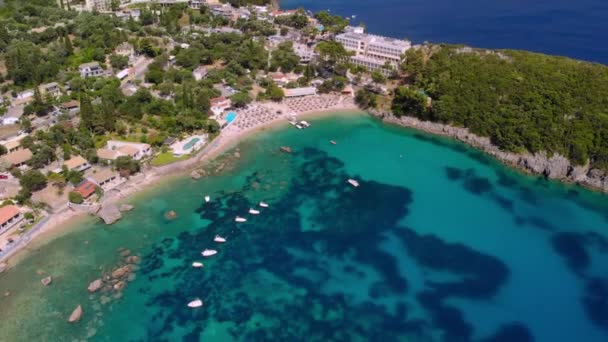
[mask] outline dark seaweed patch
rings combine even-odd
[[[578,273],[587,268],[590,262],[589,256],[584,247],[584,240],[581,235],[574,233],[558,233],[552,239],[552,243],[554,250],[565,259],[568,265],[574,272]]]
[[[524,325],[520,323],[514,323],[502,326],[501,326],[496,333],[491,336],[483,339],[479,342],[533,342],[534,339],[528,328]]]

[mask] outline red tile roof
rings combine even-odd
[[[81,194],[85,199],[91,196],[95,191],[97,186],[93,182],[89,181],[84,181],[76,187],[75,191]]]

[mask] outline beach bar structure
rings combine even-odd
[[[9,205],[0,208],[0,234],[2,234],[19,222],[22,221],[23,217],[18,207],[13,205]]]
[[[308,96],[312,96],[317,94],[317,89],[314,87],[303,87],[299,88],[293,88],[289,89],[289,88],[283,90],[285,98],[298,97]]]

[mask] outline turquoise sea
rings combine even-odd
[[[169,180],[132,201],[137,208],[113,226],[105,226],[92,219],[78,225],[65,234],[34,250],[11,271],[0,275],[0,341],[384,341],[575,341],[598,342],[608,341],[608,196],[519,173],[460,143],[411,130],[385,125],[366,115],[353,113],[311,119],[312,127],[302,131],[286,126],[256,134],[205,168],[211,175],[197,181],[185,177]],[[122,291],[107,289],[89,295],[87,284],[125,264],[126,253],[142,258]],[[83,319],[73,325],[65,321],[78,303],[85,309]],[[185,305],[196,297],[204,300],[204,307],[192,310]],[[208,247],[219,250],[216,256],[203,260],[200,252]],[[39,283],[44,274],[51,274],[55,281],[46,288]],[[170,221],[163,214],[174,209],[179,217]],[[217,233],[229,241],[220,245],[212,241]],[[279,152],[279,146],[291,146],[293,154]],[[359,180],[357,189],[346,183],[350,177]],[[201,270],[191,267],[192,261],[204,261]],[[236,215],[248,218],[246,223],[235,224]],[[258,207],[260,215],[248,215],[248,209]],[[270,204],[267,209],[256,206],[261,199]],[[203,195],[211,195],[211,202],[204,203]]]

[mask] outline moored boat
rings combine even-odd
[[[252,208],[250,208],[249,213],[255,215],[257,215],[261,212]]]
[[[292,153],[292,149],[290,147],[286,146],[281,146],[280,149],[283,152],[288,153]]]
[[[245,222],[248,221],[244,218],[238,216],[235,218],[235,222]]]
[[[348,179],[348,184],[349,182],[352,186],[357,187],[359,187],[359,185],[358,181],[357,181],[353,179]]]
[[[201,254],[203,255],[201,256],[208,257],[212,256],[218,253],[217,252],[216,250],[205,249]]]
[[[222,237],[218,235],[217,234],[214,238],[214,242],[220,243],[224,243],[226,242],[226,238]]]
[[[206,202],[208,202],[206,203],[210,202],[210,196],[206,196],[204,197],[205,201]]]
[[[336,141],[332,140],[330,140],[330,142],[332,145],[336,145],[338,143]]]
[[[307,121],[300,121],[299,124],[301,126],[304,128],[307,128],[311,126]]]
[[[260,203],[259,201],[259,206],[264,208],[268,208],[269,206],[268,204],[262,201]]]
[[[196,299],[188,303],[187,306],[191,308],[197,308],[202,306],[203,304],[202,300],[198,299]]]
[[[202,268],[204,266],[202,262],[193,262],[192,265],[192,267],[197,268]]]

